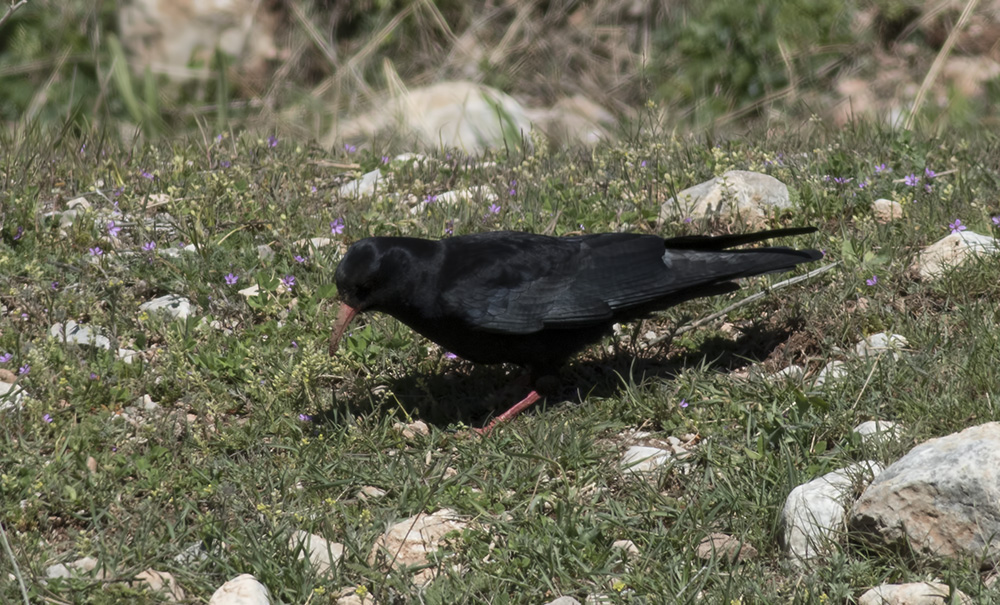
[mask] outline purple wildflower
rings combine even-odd
[[[50,414],[46,413],[42,418],[44,422],[48,423],[52,423],[53,419]]]
[[[995,216],[991,218],[991,219],[994,224],[995,225],[1000,226],[1000,216]]]
[[[490,214],[497,214],[500,212],[501,208],[500,206],[494,203],[489,206],[488,210]]]
[[[109,236],[113,238],[117,237],[122,229],[122,227],[115,225],[115,221],[108,221],[107,229]]]
[[[238,281],[239,277],[231,272],[224,277],[224,278],[227,285],[235,285]]]
[[[278,143],[278,138],[273,135],[272,135],[268,137],[267,142],[270,148],[271,147],[276,147]]]
[[[683,222],[687,224],[689,224],[694,220],[690,217],[687,217],[683,219]]]
[[[300,255],[296,255],[295,257],[294,255],[294,260],[299,263],[304,263],[308,260],[306,258]]]
[[[844,184],[849,183],[854,180],[852,178],[842,177],[835,177],[834,176],[833,181],[838,184]]]
[[[331,222],[330,223],[330,227],[332,235],[338,235],[344,232],[344,221],[342,218],[338,218]]]
[[[424,203],[427,204],[431,204],[437,201],[437,195],[432,195],[428,194],[424,199]]]
[[[928,179],[932,179],[936,177],[937,175],[933,170],[926,166],[924,171],[925,175]]]
[[[156,248],[156,244],[154,241],[150,241],[143,244],[142,249],[145,251],[150,252],[155,250]]]
[[[904,178],[904,183],[909,186],[914,187],[912,186],[917,186],[920,182],[920,177],[916,176],[916,175],[912,173],[905,177]]]
[[[23,226],[18,226],[17,230],[13,238],[14,242],[18,240],[22,237],[24,230]]]
[[[100,256],[103,254],[103,250],[98,246],[93,247],[88,249],[90,255],[93,256]]]
[[[228,160],[224,160],[220,161],[220,166],[225,169],[227,169],[231,166],[231,162]]]
[[[216,137],[216,142],[221,142],[223,139],[223,134],[218,134]]]
[[[451,352],[446,352],[444,356],[447,359],[456,359],[457,355]]]
[[[646,160],[642,160],[640,163],[640,166],[644,168],[647,164]]]
[[[30,371],[30,365],[26,364],[19,368],[18,373],[20,375],[25,375],[29,373]]]
[[[96,373],[92,372],[91,372],[89,377],[91,381],[92,380],[98,380],[99,378],[99,377]]]
[[[866,284],[869,286],[874,286],[877,284],[878,280],[877,275],[873,275],[872,277],[866,280]]]
[[[13,353],[8,352],[0,356],[0,363],[5,364],[9,362],[13,357]]]
[[[53,290],[57,290],[59,285],[59,282],[57,281],[53,281],[51,284],[51,289]]]
[[[295,276],[291,275],[287,275],[280,280],[283,285],[288,289],[293,288],[296,282]]]
[[[862,179],[858,184],[858,188],[860,189],[864,189],[869,185],[869,181],[866,179]]]
[[[684,408],[688,407],[689,404],[684,397],[682,399],[679,404],[679,407]]]
[[[888,168],[884,162],[875,167],[875,174],[880,174],[884,172],[891,172],[891,168]]]
[[[453,235],[453,231],[454,221],[450,220],[446,222],[445,229],[445,233],[448,235]]]
[[[961,219],[956,219],[953,223],[949,224],[949,229],[950,227],[951,234],[957,234],[967,229],[967,225],[963,225]]]
[[[153,174],[147,171],[142,171],[140,175],[148,180],[152,180],[156,177]]]
[[[389,164],[390,160],[389,156],[382,156],[381,159],[381,163],[384,165]]]
[[[298,344],[295,340],[291,341],[290,346],[295,349],[297,349],[299,345]]]
[[[312,420],[311,416],[310,416],[306,414],[298,414],[298,419],[303,422],[309,422]]]
[[[356,146],[345,142],[344,146],[344,150],[348,153],[353,153],[357,150]]]

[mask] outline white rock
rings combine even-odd
[[[60,229],[66,229],[72,226],[76,219],[84,212],[81,210],[71,209],[60,213],[56,213],[59,217],[59,225]]]
[[[926,278],[933,278],[941,276],[950,269],[961,265],[974,256],[984,254],[995,254],[1000,251],[1000,243],[995,238],[970,231],[963,231],[958,233],[953,233],[925,248],[920,254],[916,263],[916,267],[921,277]]]
[[[289,538],[289,548],[298,551],[298,556],[300,560],[307,557],[318,575],[326,574],[334,564],[341,560],[345,547],[339,543],[330,542],[320,536],[297,529]]]
[[[671,198],[661,205],[660,218],[661,222],[679,218],[698,218],[724,215],[729,216],[739,216],[751,223],[757,221],[775,211],[792,207],[787,187],[780,181],[766,174],[739,170],[730,170],[722,175],[679,192],[676,198]]]
[[[180,587],[171,573],[148,569],[135,575],[135,579],[146,583],[153,592],[157,592],[162,594],[167,602],[179,602],[186,598],[184,591]]]
[[[66,203],[66,208],[71,209],[88,210],[92,207],[90,202],[84,197],[78,197]]]
[[[666,450],[653,447],[635,445],[628,448],[621,458],[620,464],[621,468],[627,472],[634,474],[639,474],[651,472],[668,463],[671,458],[671,454]]]
[[[364,486],[359,490],[358,495],[359,499],[375,498],[379,498],[383,497],[386,493],[386,491],[374,486]]]
[[[67,565],[61,563],[59,564],[52,565],[46,568],[45,573],[46,578],[50,579],[67,578],[71,577],[71,572]]]
[[[616,123],[615,117],[608,111],[591,100],[581,95],[559,99],[551,108],[525,109],[530,120],[552,141],[559,146],[570,146],[580,144],[592,147],[604,140],[613,139],[612,132]]]
[[[270,605],[270,597],[268,589],[251,574],[243,574],[230,580],[218,588],[213,594],[208,605]]]
[[[634,556],[639,554],[639,550],[632,540],[621,539],[623,540],[617,540],[612,543],[612,548],[625,551],[629,555]]]
[[[116,353],[118,358],[127,364],[132,364],[135,360],[139,354],[139,352],[131,349],[122,348],[118,348]]]
[[[334,241],[332,238],[326,237],[313,237],[315,238],[297,240],[293,245],[300,247],[308,247],[312,249],[319,249],[333,245]]]
[[[561,596],[545,604],[546,605],[581,605],[579,601],[573,597],[567,596]]]
[[[154,412],[160,409],[159,405],[153,401],[150,395],[146,394],[137,399],[134,405],[140,410],[147,412]]]
[[[800,565],[817,556],[829,553],[833,545],[846,534],[846,515],[858,483],[866,483],[883,469],[877,462],[865,461],[827,474],[795,488],[788,495],[781,514],[784,546],[793,563]]]
[[[888,223],[903,217],[903,207],[897,202],[886,199],[877,199],[872,204],[872,208],[876,221],[882,224]]]
[[[28,395],[21,387],[16,384],[0,381],[0,412],[12,409],[17,410],[22,410],[24,399]]]
[[[446,205],[450,206],[459,203],[488,203],[496,201],[498,197],[491,187],[485,186],[475,186],[465,189],[448,191],[437,195],[433,202],[429,202],[424,199],[410,209],[411,214],[415,215],[425,210],[428,206],[435,205]]]
[[[369,112],[338,124],[338,130],[324,138],[324,145],[331,146],[335,140],[370,140],[382,132],[390,132],[398,138],[415,137],[422,146],[433,148],[461,148],[472,155],[488,147],[503,148],[505,144],[517,147],[532,126],[523,108],[515,99],[496,89],[470,81],[443,81],[424,87],[410,88],[380,102]]]
[[[167,246],[157,249],[160,255],[166,257],[175,258],[180,256],[182,252],[193,253],[197,253],[197,247],[191,243],[182,247],[172,246]]]
[[[84,346],[92,346],[103,349],[110,350],[110,340],[88,325],[80,324],[73,320],[66,321],[65,327],[62,323],[57,323],[50,327],[49,331],[50,335],[69,344],[74,344]]]
[[[804,378],[805,374],[805,368],[798,365],[792,364],[776,372],[772,376],[773,379],[781,381],[798,382]]]
[[[78,572],[83,572],[85,573],[90,572],[97,568],[98,564],[97,558],[89,557],[84,557],[68,564],[68,567]]]
[[[258,284],[255,284],[246,288],[239,290],[238,293],[246,298],[254,297],[259,295],[260,288]]]
[[[340,196],[354,199],[373,195],[380,186],[384,185],[385,179],[382,175],[380,169],[376,169],[370,172],[366,173],[359,179],[354,180],[341,186],[339,192]]]
[[[175,319],[185,319],[192,314],[192,304],[186,298],[173,294],[169,294],[154,299],[140,305],[139,309],[148,313],[163,312]]]
[[[877,356],[888,351],[894,359],[898,357],[898,351],[908,348],[909,344],[905,337],[895,334],[889,334],[884,332],[880,332],[869,336],[858,343],[855,348],[856,354],[860,356]]]
[[[375,605],[375,601],[370,594],[359,595],[354,591],[357,589],[346,589],[342,592],[342,596],[339,596],[336,601],[336,605]]]
[[[951,599],[951,592],[948,585],[934,582],[919,582],[903,584],[885,584],[872,588],[860,596],[858,600],[858,605],[944,605],[957,602]],[[964,604],[973,602],[968,596],[956,589],[955,594],[958,603]]]
[[[814,386],[818,388],[829,382],[834,382],[848,375],[847,367],[845,363],[838,360],[830,361],[830,362],[822,368],[815,378],[814,382]]]
[[[869,445],[873,445],[896,440],[900,432],[900,426],[896,423],[889,421],[873,421],[869,420],[861,423],[855,427],[852,432],[858,434],[861,438],[861,442]]]
[[[429,428],[427,424],[420,420],[409,423],[395,422],[393,428],[406,439],[411,440],[418,436],[425,436],[429,435]]]
[[[208,552],[203,542],[199,541],[191,544],[183,550],[173,557],[173,562],[180,566],[187,567],[194,563],[206,560],[208,557]]]
[[[1000,562],[1000,422],[990,422],[924,442],[885,469],[864,491],[855,503],[851,518],[851,529],[870,542],[891,547],[900,547],[944,559],[971,558],[990,569]]]
[[[699,544],[696,550],[696,554],[700,559],[709,560],[716,558],[731,561],[741,561],[754,558],[758,555],[758,551],[752,544],[745,542],[730,535],[716,532],[705,537]]]
[[[267,244],[261,244],[256,247],[258,258],[263,261],[269,261],[273,259],[275,254],[273,249]]]
[[[440,549],[447,534],[465,529],[468,525],[458,517],[454,511],[447,509],[442,509],[432,514],[421,513],[393,525],[376,541],[368,558],[371,565],[382,564],[383,569],[386,564],[394,569],[428,564],[428,555]],[[434,578],[437,572],[436,568],[428,568],[419,572],[413,579],[414,584],[422,586]]]

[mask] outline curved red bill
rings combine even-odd
[[[337,318],[335,322],[329,345],[329,356],[335,356],[339,342],[346,331],[348,326],[353,318],[356,314],[358,310],[345,303],[341,303]]]

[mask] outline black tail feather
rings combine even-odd
[[[762,231],[753,233],[713,236],[697,235],[683,236],[665,239],[665,247],[669,249],[678,249],[712,251],[724,250],[733,247],[762,241],[773,238],[800,235],[816,232],[817,227],[795,227]]]

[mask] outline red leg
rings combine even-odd
[[[532,390],[525,398],[492,420],[487,426],[480,429],[474,429],[478,434],[483,435],[489,434],[494,427],[501,423],[509,421],[525,409],[542,398],[536,391]]]

